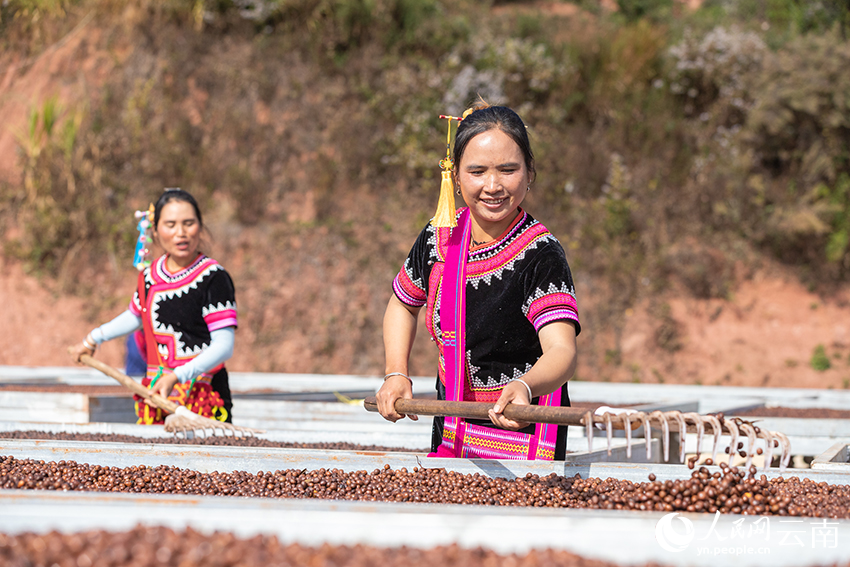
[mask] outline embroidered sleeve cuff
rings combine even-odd
[[[576,312],[566,309],[559,309],[546,312],[532,322],[537,332],[545,325],[556,321],[568,321],[576,324],[577,334],[580,327],[578,316]]]
[[[204,318],[210,332],[230,327],[238,327],[238,323],[235,311],[232,315],[219,317],[210,317]]]
[[[420,307],[425,305],[427,297],[424,290],[413,284],[407,276],[403,269],[396,277],[393,282],[393,289],[395,294],[399,300],[408,305],[415,307]]]
[[[133,298],[130,302],[127,310],[137,316],[141,316],[141,306],[138,298],[138,294],[136,293]]]
[[[238,327],[237,313],[235,304],[229,301],[225,304],[220,303],[216,306],[212,305],[203,308],[202,314],[210,332],[228,327]]]
[[[562,320],[570,321],[576,323],[577,333],[580,326],[576,302],[574,297],[568,293],[559,292],[557,293],[550,293],[537,298],[532,302],[528,308],[527,315],[528,320],[534,325],[536,332],[545,325],[552,322]]]

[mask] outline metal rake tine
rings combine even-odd
[[[627,442],[627,459],[631,459],[632,449],[631,426],[629,415],[630,412],[626,411],[621,414],[624,426],[626,440]]]
[[[772,453],[773,437],[771,432],[764,429],[759,429],[757,435],[761,438],[765,440],[766,449],[765,452],[765,458],[764,471],[768,470],[772,463]]]
[[[661,411],[656,410],[649,414],[649,419],[650,421],[654,419],[659,422],[659,426],[662,431],[662,455],[665,462],[669,461],[669,428],[665,419]]]
[[[685,421],[681,412],[677,411],[666,412],[665,416],[676,421],[679,427],[680,436],[679,443],[679,461],[683,463],[685,462],[685,443],[687,431],[687,427]]]
[[[784,433],[778,432],[772,432],[774,436],[778,439],[782,450],[780,461],[780,473],[785,471],[791,459],[790,446],[790,441]]]
[[[641,421],[644,429],[644,436],[646,448],[646,460],[651,463],[651,429],[650,420],[645,412],[638,412],[638,417]]]
[[[694,412],[689,412],[682,415],[686,420],[689,419],[693,422],[697,430],[697,442],[696,455],[698,460],[701,453],[701,444],[703,439],[704,431],[704,426],[703,421],[700,415]]]
[[[704,421],[709,423],[712,427],[713,433],[712,462],[716,463],[717,457],[716,457],[720,439],[722,432],[722,426],[718,418],[713,415],[708,415],[706,416],[701,416]]]
[[[729,461],[729,465],[732,466],[732,462],[733,458],[737,451],[737,444],[739,435],[739,431],[737,426],[733,420],[729,419],[730,420],[724,420],[724,424],[731,434],[730,449],[729,454],[730,456]]]
[[[612,438],[613,430],[611,416],[612,418],[612,414],[608,412],[605,412],[603,417],[604,417],[606,425],[607,451],[607,455],[611,457],[612,451]]]
[[[661,411],[657,410],[650,413],[650,419],[657,419],[660,423],[663,435],[662,437],[663,453],[664,461],[669,463],[669,425],[664,415]]]
[[[745,466],[745,470],[749,471],[754,454],[755,448],[756,434],[753,425],[747,422],[741,422],[741,430],[746,434],[748,441],[747,454],[747,458]]]

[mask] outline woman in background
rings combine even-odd
[[[98,345],[144,328],[147,371],[143,385],[203,416],[230,422],[232,404],[225,361],[232,357],[237,317],[234,286],[228,273],[213,259],[200,252],[201,236],[204,227],[200,210],[193,196],[179,188],[165,191],[155,204],[152,223],[154,240],[165,252],[140,273],[136,290],[127,310],[112,320],[92,330],[73,350],[73,357],[79,362],[81,354],[93,355]],[[164,422],[164,414],[135,395],[139,423],[151,424]]]

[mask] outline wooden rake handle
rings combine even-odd
[[[151,391],[120,371],[86,354],[82,354],[80,358],[81,362],[109,376],[117,381],[134,393],[149,401],[158,408],[172,414],[176,412],[177,408],[177,404]]]
[[[484,402],[461,402],[437,400],[407,399],[398,399],[395,404],[395,410],[401,414],[407,414],[431,416],[448,416],[469,419],[476,419],[489,420],[488,412],[495,405]],[[580,426],[584,425],[583,419],[589,410],[567,407],[532,406],[508,404],[502,414],[509,419],[522,422]],[[378,412],[376,397],[371,396],[364,399],[364,406],[367,411]],[[622,430],[622,423],[618,426]]]

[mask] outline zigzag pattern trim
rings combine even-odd
[[[158,313],[161,302],[167,299],[178,298],[192,289],[197,289],[200,282],[209,275],[223,269],[215,260],[202,256],[191,266],[174,275],[169,274],[165,268],[166,257],[162,256],[156,262],[150,271],[146,271],[145,278],[152,286],[156,286],[161,289],[151,289],[151,305],[150,312],[152,328],[155,335],[165,338],[166,344],[158,344],[158,350],[164,360],[168,360],[171,353],[175,361],[180,360],[192,359],[202,351],[202,347],[198,345],[190,349],[182,341],[182,332],[176,330],[170,325],[163,325],[158,318]],[[161,282],[154,281],[158,278],[162,278]]]
[[[421,278],[412,278],[412,269],[410,266],[410,258],[406,259],[403,267],[393,281],[393,289],[395,294],[402,302],[415,307],[420,307],[426,303],[427,298]]]

